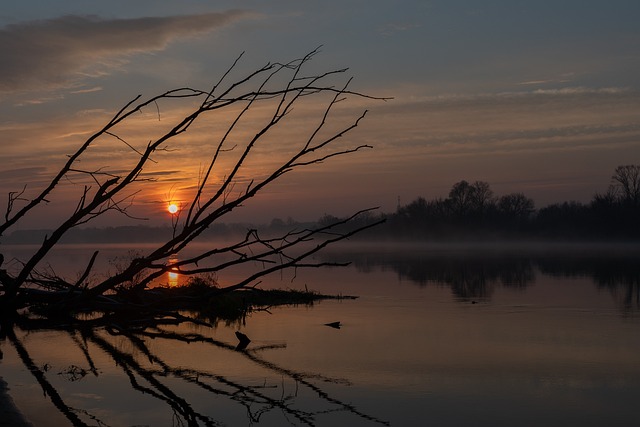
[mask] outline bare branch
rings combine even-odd
[[[8,195],[8,199],[7,206],[5,214],[5,220],[7,221],[9,220],[9,216],[13,209],[14,203],[17,201],[26,201],[27,199],[20,197],[25,193],[27,185],[25,184],[21,191],[17,192],[9,192]]]
[[[111,132],[105,130],[105,134],[109,135],[117,139],[122,142],[126,145],[132,150],[138,154],[138,155],[143,156],[143,153],[138,150],[126,141],[117,135]],[[157,163],[156,161],[150,158],[149,161],[154,162],[152,163]],[[158,109],[158,117],[160,121],[159,111]],[[156,105],[157,107],[157,103],[156,101]]]
[[[91,259],[84,272],[74,284],[64,281],[70,300],[85,301],[94,300],[139,276],[136,287],[140,291],[163,274],[172,270],[188,275],[220,271],[237,266],[255,264],[260,266],[259,271],[227,288],[232,289],[248,286],[268,274],[290,268],[316,267],[341,264],[307,262],[307,258],[328,245],[347,238],[378,223],[359,225],[348,231],[341,227],[353,222],[354,216],[327,226],[290,232],[276,238],[264,238],[254,229],[238,242],[209,250],[175,261],[168,260],[186,248],[208,228],[286,174],[333,158],[358,152],[372,147],[363,143],[349,147],[333,146],[336,141],[358,126],[366,114],[366,110],[340,130],[320,139],[335,105],[352,96],[365,99],[382,99],[349,90],[351,78],[339,87],[331,81],[345,73],[347,68],[315,73],[306,73],[306,67],[320,50],[315,49],[303,57],[282,63],[269,63],[228,84],[229,77],[236,70],[242,55],[237,58],[209,91],[185,87],[167,91],[143,101],[137,96],[122,107],[104,127],[89,137],[67,161],[43,191],[18,211],[13,210],[15,200],[22,200],[24,192],[10,193],[5,222],[0,228],[0,233],[10,227],[46,198],[58,185],[62,178],[69,180],[69,174],[76,173],[88,177],[95,185],[83,185],[73,213],[59,224],[4,288],[3,300],[12,300],[27,283],[51,285],[53,277],[35,277],[36,268],[67,232],[108,212],[115,212],[130,218],[137,217],[128,211],[141,189],[133,190],[132,184],[154,180],[152,175],[141,175],[157,150],[169,150],[168,143],[189,130],[194,123],[203,117],[233,107],[240,107],[218,140],[212,143],[212,152],[205,166],[199,173],[195,190],[172,218],[173,236],[148,253],[132,260],[118,272],[90,287],[79,288],[93,268],[97,253]],[[291,120],[293,108],[301,99],[322,94],[330,95],[320,110],[320,119],[306,135],[299,135],[291,141],[291,152],[265,176],[253,176],[249,168],[251,154],[275,129]],[[195,101],[190,111],[173,122],[143,149],[134,147],[117,127],[153,104],[159,121],[161,104],[174,101],[186,102]],[[126,171],[111,174],[102,167],[93,170],[76,166],[81,157],[90,155],[87,148],[100,142],[101,137],[115,138],[131,150],[131,164]],[[247,121],[249,113],[260,105],[271,108],[263,122]],[[234,138],[246,124],[254,126],[251,137],[239,144]],[[211,262],[217,255],[234,255],[231,260]],[[215,174],[224,176],[219,182],[212,182]],[[230,164],[225,163],[228,157],[232,158]]]

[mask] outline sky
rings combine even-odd
[[[5,4],[0,11],[0,208],[4,214],[8,193],[26,188],[23,198],[34,197],[83,141],[102,126],[122,107],[140,93],[144,99],[181,86],[208,90],[244,51],[232,76],[240,76],[270,62],[287,62],[322,46],[309,65],[309,73],[349,68],[336,79],[336,86],[352,76],[351,90],[387,100],[351,97],[337,107],[328,130],[344,127],[366,109],[368,113],[355,130],[340,138],[340,148],[368,144],[373,148],[290,173],[240,209],[232,219],[267,223],[273,217],[313,220],[327,213],[338,216],[375,206],[388,213],[418,197],[445,197],[453,184],[461,180],[488,182],[497,196],[519,191],[534,199],[537,207],[569,200],[588,202],[596,192],[606,192],[613,170],[620,164],[640,164],[640,1],[547,0],[351,1],[260,1],[154,0],[118,1],[27,0]],[[153,177],[135,196],[129,212],[153,225],[171,223],[165,207],[170,200],[186,203],[211,152],[212,140],[237,109],[203,119],[202,125],[158,155],[145,173]],[[279,131],[257,148],[241,178],[245,181],[264,175],[283,153],[300,142],[322,117],[326,99],[302,102]],[[75,208],[84,187],[81,178],[70,176],[51,196],[51,202],[27,215],[14,229],[55,227]],[[186,111],[186,106],[177,102],[146,111],[118,133],[135,147],[143,148],[156,132]],[[88,153],[81,166],[120,172],[136,153],[114,138]],[[252,120],[240,127],[236,137],[249,138],[264,112],[258,107]],[[139,221],[108,214],[94,225],[117,225]]]

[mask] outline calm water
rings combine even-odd
[[[358,295],[356,300],[324,301],[311,307],[285,307],[252,314],[244,324],[218,325],[215,329],[190,325],[140,332],[138,340],[105,332],[17,332],[18,347],[9,338],[0,343],[5,358],[0,362],[0,375],[9,383],[14,401],[36,426],[73,425],[68,419],[76,417],[86,425],[135,426],[189,425],[179,413],[192,417],[191,425],[266,426],[300,425],[489,426],[640,426],[637,403],[640,398],[640,255],[638,248],[593,247],[580,249],[560,247],[508,248],[488,247],[371,246],[350,248],[327,255],[334,259],[355,261],[351,267],[316,270],[274,278],[263,286],[313,289],[326,293]],[[58,394],[45,393],[17,353],[26,352]],[[86,247],[67,247],[54,262],[63,259],[73,262],[88,256]],[[253,339],[246,352],[235,351],[237,329]],[[324,323],[341,321],[342,329],[327,328]],[[123,247],[102,248],[117,255]],[[63,416],[60,407],[73,414]]]

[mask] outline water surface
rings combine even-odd
[[[554,426],[624,426],[640,424],[636,403],[640,397],[640,325],[638,295],[640,272],[637,249],[607,247],[506,249],[495,247],[389,247],[365,245],[332,252],[322,259],[353,260],[351,267],[302,271],[273,278],[261,286],[315,289],[324,293],[358,295],[356,300],[324,301],[311,307],[282,307],[254,313],[243,322],[209,328],[195,325],[168,326],[129,337],[105,330],[86,332],[16,331],[16,342],[6,338],[0,345],[5,356],[0,365],[0,375],[9,383],[15,403],[38,426],[74,425],[32,376],[19,353],[20,345],[54,388],[65,407],[86,425],[190,425],[228,425],[320,425]],[[246,351],[235,351],[237,329],[253,339]],[[85,257],[86,248],[69,246],[66,258]],[[326,327],[325,323],[341,321],[341,329]]]

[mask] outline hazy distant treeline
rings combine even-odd
[[[488,183],[481,181],[472,183],[461,181],[453,185],[447,197],[430,200],[419,198],[404,206],[399,206],[396,212],[387,216],[387,224],[379,231],[380,235],[402,239],[537,238],[560,239],[570,238],[601,239],[634,239],[640,237],[640,165],[627,165],[616,168],[611,179],[611,185],[605,194],[596,194],[589,203],[570,201],[559,203],[536,209],[533,200],[518,192],[495,197]]]
[[[463,180],[454,184],[446,197],[429,200],[420,197],[390,213],[374,214],[368,211],[349,224],[351,228],[379,220],[381,216],[387,220],[384,224],[367,231],[357,238],[401,240],[427,240],[538,239],[562,239],[627,240],[640,238],[640,165],[625,165],[615,169],[609,188],[605,194],[596,194],[589,203],[569,201],[536,209],[534,201],[521,192],[517,192],[496,196],[488,183],[483,181],[468,182]],[[102,243],[163,242],[172,236],[171,227],[128,226],[124,227],[88,228],[71,230],[64,239],[63,243],[98,242]],[[256,228],[266,236],[283,234],[292,230],[328,225],[340,219],[331,215],[325,215],[316,221],[302,223],[290,218],[286,220],[275,218],[265,225],[216,223],[203,233],[202,239],[233,239],[245,234],[249,228]],[[50,230],[23,230],[4,237],[2,242],[8,244],[39,244]]]

